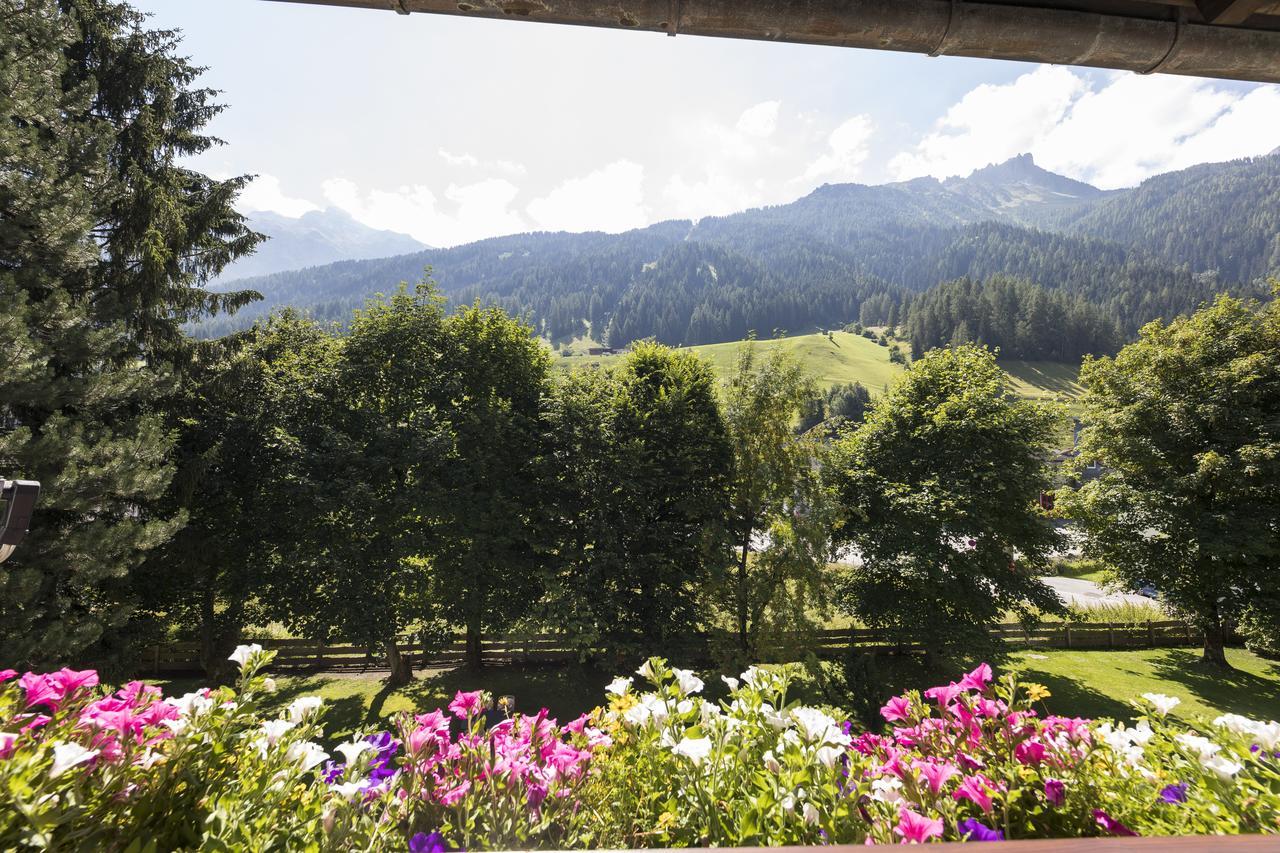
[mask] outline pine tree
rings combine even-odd
[[[39,664],[86,654],[105,658],[121,650],[119,632],[132,612],[127,575],[146,553],[170,537],[183,518],[149,512],[170,481],[172,446],[156,403],[173,388],[173,370],[192,350],[180,332],[183,321],[245,302],[247,295],[212,296],[194,287],[258,240],[229,205],[243,181],[214,182],[175,165],[176,159],[214,144],[198,132],[216,110],[207,91],[189,88],[197,70],[175,55],[176,34],[143,31],[141,14],[108,0],[0,0],[0,368],[0,473],[42,481],[44,489],[31,535],[0,571],[0,658],[14,664]]]

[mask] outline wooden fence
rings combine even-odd
[[[1029,630],[1018,623],[1005,623],[993,627],[992,635],[1014,645],[1043,648],[1118,649],[1193,645],[1203,640],[1201,634],[1179,621],[1155,621],[1137,624],[1103,623],[1046,623]],[[285,639],[258,639],[263,647],[278,652],[272,670],[341,671],[379,670],[387,666],[381,650],[358,645],[324,645],[305,640]],[[786,654],[787,648],[805,648],[825,657],[841,656],[851,650],[908,653],[923,650],[923,645],[895,643],[881,631],[869,629],[827,629],[812,634],[787,637],[762,649],[762,657],[767,660]],[[568,646],[563,636],[542,634],[525,637],[485,638],[481,647],[486,664],[567,662],[579,659],[579,651]],[[144,665],[154,676],[201,672],[198,643],[188,642],[153,647],[147,652]],[[448,668],[463,663],[465,647],[460,637],[453,644],[428,652],[421,643],[406,641],[399,648],[414,668]],[[686,651],[690,659],[706,658],[713,642],[710,637],[691,638]]]

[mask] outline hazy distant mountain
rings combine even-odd
[[[405,234],[374,229],[360,223],[345,212],[335,207],[320,211],[311,211],[295,219],[270,212],[254,212],[248,216],[250,228],[268,236],[253,255],[239,259],[223,271],[218,281],[225,282],[283,271],[323,265],[337,261],[379,258],[419,251],[430,248]]]
[[[954,278],[1010,275],[1087,299],[1131,332],[1144,322],[1190,310],[1222,288],[1260,295],[1262,275],[1280,270],[1280,152],[1264,157],[1202,166],[1149,179],[1137,188],[1107,192],[1039,168],[1027,154],[946,182],[925,178],[881,186],[826,185],[791,203],[699,220],[666,222],[617,235],[550,233],[511,235],[451,248],[281,272],[240,283],[263,292],[265,299],[233,316],[203,323],[198,333],[215,336],[243,327],[277,306],[292,305],[325,320],[343,320],[370,295],[419,278],[428,264],[443,293],[458,303],[481,299],[526,317],[546,336],[559,340],[589,331],[615,345],[650,336],[671,344],[709,343],[782,328],[793,331],[899,318],[915,294]]]

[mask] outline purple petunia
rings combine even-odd
[[[385,731],[366,736],[364,740],[375,748],[376,754],[369,764],[369,779],[372,784],[376,785],[395,775],[396,769],[393,763],[393,759],[399,749],[399,742],[394,739],[390,732]]]
[[[1055,779],[1049,779],[1044,784],[1044,791],[1047,801],[1052,805],[1056,807],[1061,807],[1065,802],[1065,786],[1062,781]]]
[[[962,838],[969,841],[985,842],[992,841],[1004,841],[1003,831],[990,828],[975,818],[968,818],[957,823],[957,829]]]
[[[1186,802],[1189,784],[1185,782],[1174,784],[1164,787],[1159,794],[1159,799],[1166,803],[1174,804]]]
[[[409,853],[448,853],[453,850],[448,845],[442,834],[438,832],[426,833],[419,832],[412,836],[409,842]]]

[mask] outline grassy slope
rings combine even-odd
[[[859,381],[876,396],[903,370],[902,366],[889,362],[887,349],[863,337],[839,331],[833,333],[834,341],[821,334],[809,334],[756,342],[763,354],[780,348],[793,354],[823,387]],[[1007,360],[1000,363],[1009,375],[1011,388],[1022,397],[1042,399],[1063,395],[1069,398],[1076,398],[1083,390],[1077,380],[1078,367],[1061,363]],[[742,341],[697,346],[688,348],[709,361],[718,376],[723,377],[731,373]],[[585,366],[608,366],[621,360],[622,356],[590,356],[581,354],[569,356],[556,355],[553,362],[557,368],[564,369]],[[573,349],[584,352],[586,342],[575,342]]]
[[[1280,665],[1239,649],[1228,649],[1228,658],[1237,669],[1226,674],[1201,668],[1198,649],[1169,649],[1112,651],[1013,651],[1003,660],[993,661],[998,673],[1018,668],[1023,680],[1045,684],[1053,694],[1043,703],[1048,712],[1066,715],[1127,717],[1133,712],[1127,701],[1145,692],[1162,692],[1183,699],[1174,714],[1188,719],[1232,712],[1264,719],[1280,719]],[[614,673],[579,666],[502,666],[471,674],[464,670],[426,671],[407,687],[388,690],[381,674],[281,677],[274,705],[283,705],[301,694],[317,694],[326,699],[329,735],[335,742],[357,730],[386,725],[390,717],[405,711],[422,712],[444,706],[456,690],[484,688],[496,695],[514,694],[518,708],[528,712],[544,706],[564,721],[604,702],[604,686]],[[896,687],[924,688],[954,675],[959,666],[971,666],[974,661],[951,665],[944,676],[925,675],[910,667]],[[185,679],[162,684],[168,693],[194,689],[201,681]],[[713,697],[723,693],[717,678],[707,678]],[[815,694],[806,701],[826,701]]]

